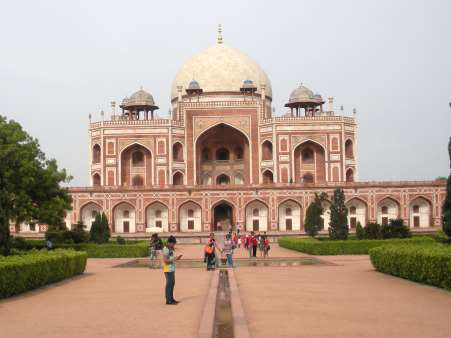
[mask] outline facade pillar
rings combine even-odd
[[[276,129],[275,118],[272,118],[272,126],[273,132],[272,132],[273,156],[273,180],[274,184],[279,182],[278,177],[278,146],[277,142]]]
[[[177,110],[178,120],[181,120],[182,118],[181,103],[182,105],[182,86],[177,86],[178,97],[177,106]]]
[[[169,165],[168,172],[168,181],[167,183],[171,185],[173,184],[173,179],[172,175],[173,169],[172,171],[173,161],[173,155],[172,136],[172,124],[170,120],[169,128],[168,143],[169,141],[168,150],[169,157],[168,160]],[[187,159],[185,159],[185,163],[187,163]]]
[[[265,120],[267,118],[266,113],[266,85],[264,84],[260,84],[261,90],[261,95],[262,111],[262,115]]]

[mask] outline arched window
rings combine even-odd
[[[160,210],[156,210],[155,213],[155,217],[157,218],[161,218],[162,214],[162,211]]]
[[[173,160],[176,161],[183,161],[183,147],[181,143],[177,142],[173,145]]]
[[[388,214],[388,207],[386,206],[382,206],[381,210],[382,214]]]
[[[349,213],[352,215],[355,215],[356,213],[356,207],[355,206],[351,206],[349,209]]]
[[[314,159],[314,154],[312,149],[311,148],[307,148],[302,151],[302,162],[305,163],[313,163]]]
[[[314,178],[312,174],[308,173],[304,175],[303,178],[303,183],[314,183]]]
[[[144,164],[144,155],[142,151],[139,150],[132,153],[132,165],[135,166],[143,166]]]
[[[192,209],[188,209],[187,213],[190,218],[194,217],[194,210]]]
[[[141,176],[137,175],[133,177],[132,181],[132,185],[135,186],[143,186],[144,184],[143,178]]]
[[[98,213],[98,211],[94,210],[91,212],[91,216],[94,220],[95,219]]]
[[[224,148],[219,148],[216,152],[216,160],[223,161],[228,161],[229,159],[229,153],[228,149]]]
[[[285,211],[286,216],[291,216],[292,214],[292,209],[290,208],[286,208]]]
[[[99,174],[97,173],[95,174],[94,174],[92,178],[93,182],[93,186],[100,186],[101,184],[101,178]]]
[[[273,182],[273,174],[270,170],[266,170],[263,174],[263,183],[266,184],[272,184]]]
[[[202,178],[202,184],[207,185],[211,185],[212,183],[212,179],[210,175],[209,174],[205,174]]]
[[[123,213],[123,218],[129,218],[130,216],[130,214],[129,210],[124,210]]]
[[[353,143],[349,138],[345,143],[345,154],[346,158],[350,159],[354,158],[353,149]]]
[[[216,182],[219,185],[223,185],[230,184],[230,180],[229,176],[225,175],[226,174],[222,174],[217,177]]]
[[[107,152],[109,155],[113,155],[114,153],[114,143],[112,142],[108,142],[107,147]]]
[[[260,209],[257,208],[253,209],[253,215],[254,217],[258,217],[259,215],[259,210]]]
[[[418,205],[414,205],[413,208],[413,212],[415,213],[419,213],[419,206]]]
[[[173,175],[173,185],[182,185],[184,184],[183,179],[183,174],[179,172],[178,172]]]
[[[235,184],[244,184],[244,179],[242,175],[240,174],[236,174],[235,177]]]
[[[243,148],[241,147],[236,147],[235,150],[235,156],[237,160],[242,160],[243,158]]]
[[[99,163],[100,163],[101,153],[101,149],[99,145],[97,143],[93,148],[93,154],[92,163],[96,164]]]
[[[202,160],[207,161],[211,160],[210,159],[210,152],[209,148],[203,148],[202,153]]]
[[[273,150],[272,143],[269,141],[265,141],[262,145],[262,159],[265,160],[272,160],[273,156]]]
[[[346,172],[346,182],[354,182],[353,170],[352,169],[348,169]]]

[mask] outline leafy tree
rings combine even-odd
[[[356,227],[356,235],[357,239],[365,239],[365,232],[360,222],[358,220]]]
[[[322,217],[323,211],[322,202],[327,198],[327,194],[323,193],[319,195],[315,192],[315,198],[313,202],[309,205],[306,211],[305,226],[305,230],[308,235],[314,238],[318,232],[323,228],[324,224]]]
[[[89,234],[85,229],[86,227],[81,220],[77,224],[73,225],[72,226],[71,234],[72,236],[72,240],[76,243],[83,243],[88,241],[89,239]]]
[[[9,255],[11,247],[11,242],[9,226],[10,222],[17,224],[24,222],[42,222],[51,226],[63,223],[66,210],[70,209],[72,200],[66,188],[61,188],[60,183],[67,182],[71,179],[64,169],[59,170],[55,160],[48,160],[40,149],[38,141],[25,132],[18,123],[0,116],[0,241],[0,254]]]
[[[330,239],[335,240],[346,240],[348,236],[349,229],[348,228],[348,219],[347,221],[348,211],[344,202],[345,198],[343,189],[337,188],[334,192],[332,203],[330,210],[331,214],[329,228],[329,235]]]
[[[94,222],[92,224],[90,231],[90,240],[94,242],[99,244],[108,242],[108,241],[110,237],[110,230],[108,225],[108,221],[106,216],[105,213],[98,213],[95,218]]]

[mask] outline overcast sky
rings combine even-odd
[[[253,58],[264,68],[272,83],[276,114],[282,114],[290,92],[301,82],[325,97],[334,96],[337,109],[342,104],[347,115],[356,107],[359,126],[358,147],[360,180],[417,180],[432,179],[449,174],[447,144],[451,131],[451,110],[448,105],[451,98],[451,1],[311,1],[77,1],[39,1],[1,0],[0,7],[2,18],[0,22],[0,114],[20,122],[29,133],[38,138],[45,153],[55,159],[74,176],[71,186],[88,185],[88,114],[92,112],[94,121],[100,119],[100,109],[110,114],[110,100],[118,101],[142,87],[152,93],[160,108],[159,115],[166,117],[169,106],[171,84],[179,67],[195,53],[215,43],[217,24],[222,23],[225,43],[244,52]]]

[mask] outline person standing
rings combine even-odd
[[[165,276],[166,282],[165,290],[166,304],[169,305],[175,305],[179,302],[175,300],[173,295],[175,284],[175,261],[182,259],[182,254],[174,258],[174,254],[176,239],[174,236],[169,236],[166,246],[163,250],[163,271]]]
[[[150,256],[151,266],[154,267],[157,260],[159,259],[161,250],[163,249],[163,243],[161,239],[156,232],[151,236],[150,245]]]
[[[231,235],[229,233],[226,237],[224,244],[224,248],[223,248],[222,252],[226,257],[228,267],[233,267],[233,248],[234,246]]]
[[[262,235],[259,235],[258,246],[259,244],[260,257],[263,257],[264,255],[265,246],[265,242],[266,236]]]
[[[247,240],[247,246],[249,254],[250,259],[252,257],[253,249],[253,239],[255,239],[254,235],[254,231],[253,233],[252,231],[250,235],[248,235]]]
[[[256,257],[257,249],[258,245],[258,241],[255,235],[253,234],[255,233],[252,233],[251,240],[251,246],[250,246],[252,249],[252,257]]]
[[[205,261],[207,265],[207,271],[214,271],[216,266],[215,246],[216,245],[212,242],[208,243],[207,243],[204,249],[205,255]]]
[[[270,245],[268,237],[266,235],[262,236],[264,237],[264,258],[267,258],[268,256],[269,251],[270,249]]]

